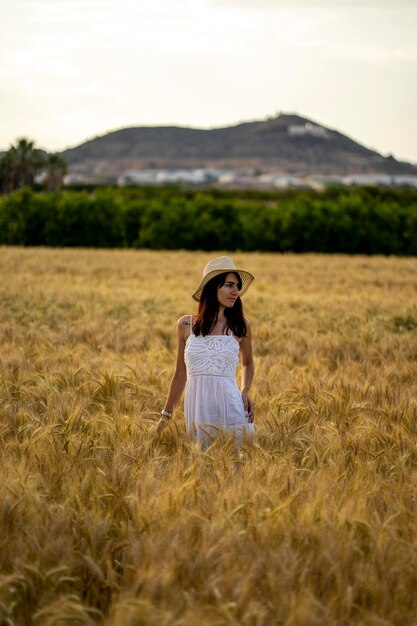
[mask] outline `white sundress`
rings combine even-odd
[[[242,443],[244,432],[251,437],[254,433],[254,425],[248,422],[241,394],[236,382],[236,371],[239,360],[239,342],[232,334],[197,336],[193,333],[191,317],[191,332],[186,341],[184,356],[187,374],[185,393],[184,409],[187,433],[198,445],[204,449],[208,447],[217,434],[223,431],[234,434],[238,442]]]

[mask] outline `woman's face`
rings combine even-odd
[[[218,288],[217,292],[218,302],[223,306],[229,308],[233,307],[239,295],[238,280],[237,275],[231,272],[227,274],[224,284]]]

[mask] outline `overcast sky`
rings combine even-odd
[[[385,155],[391,152],[397,158],[417,162],[417,0],[252,0],[59,0],[0,0],[0,149],[6,148],[18,137],[27,135],[47,150],[61,150],[108,131],[130,126],[170,124],[208,128],[268,117],[281,112],[294,112],[341,132]]]

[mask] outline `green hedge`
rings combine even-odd
[[[32,246],[141,247],[157,249],[178,249],[317,252],[417,255],[417,191],[364,187],[355,189],[333,188],[321,193],[312,191],[264,192],[224,192],[217,190],[201,192],[174,188],[72,190],[49,193],[39,193],[24,189],[0,198],[0,244]]]

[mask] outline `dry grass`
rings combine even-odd
[[[153,434],[155,414],[163,405],[173,367],[175,319],[194,308],[190,298],[208,256],[204,254],[108,251],[0,249],[0,425],[1,447],[0,488],[0,625],[213,626],[331,626],[410,626],[417,623],[417,367],[417,259],[237,254],[235,260],[254,272],[258,279],[244,300],[253,326],[257,371],[253,396],[257,411],[257,443],[244,445],[238,463],[229,442],[219,440],[205,453],[198,452],[185,438],[181,410],[176,411],[175,422],[157,439]]]

